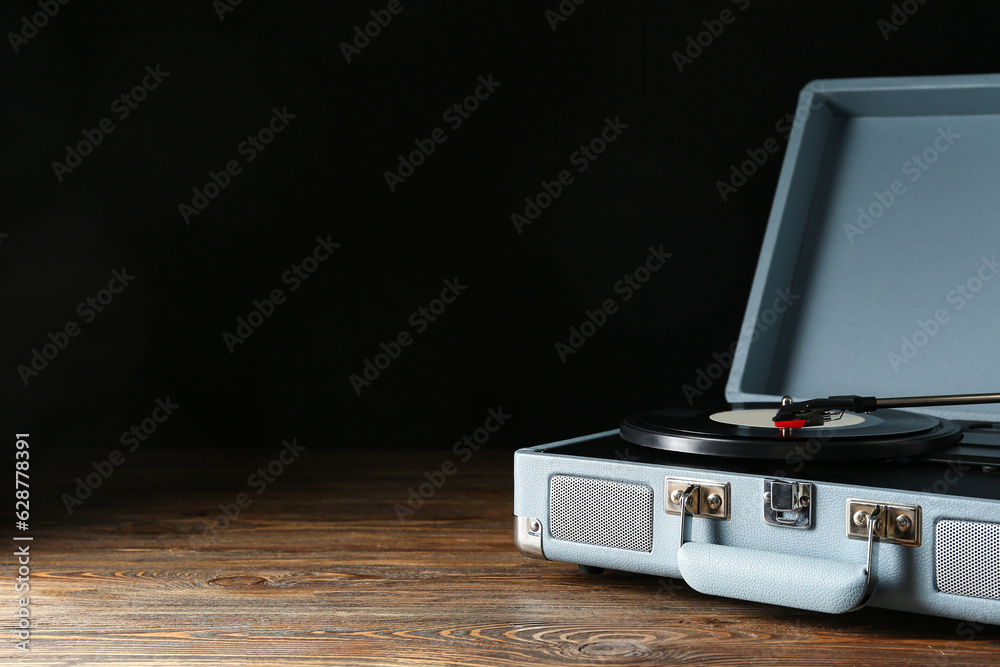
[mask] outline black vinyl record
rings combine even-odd
[[[739,458],[782,459],[793,453],[800,456],[804,453],[817,460],[844,460],[885,459],[915,456],[947,446],[960,438],[961,428],[955,423],[918,413],[887,409],[863,416],[861,423],[844,422],[843,426],[831,421],[828,425],[798,429],[786,429],[720,422],[716,420],[723,411],[706,412],[681,409],[661,409],[628,417],[620,424],[620,435],[626,441],[643,446],[675,452]],[[768,411],[777,411],[776,406],[767,406]],[[854,422],[859,416],[852,415]]]

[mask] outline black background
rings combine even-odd
[[[155,399],[168,397],[180,406],[145,446],[221,446],[274,449],[287,437],[313,447],[447,447],[482,424],[491,407],[512,415],[489,446],[527,446],[613,427],[626,412],[686,402],[682,389],[732,344],[738,333],[786,142],[776,125],[795,109],[799,89],[818,78],[1000,72],[995,39],[1000,10],[994,3],[904,2],[913,14],[892,33],[878,27],[895,11],[891,2],[584,2],[553,29],[545,13],[559,2],[403,3],[404,9],[348,63],[341,49],[385,2],[244,3],[221,15],[213,2],[75,2],[66,5],[14,53],[9,35],[1,47],[4,195],[0,247],[3,316],[0,397],[10,433],[31,431],[34,445],[120,448],[120,434],[151,415]],[[296,118],[188,225],[177,208],[237,154],[237,146],[285,107]],[[17,370],[76,314],[77,303],[97,293],[122,266],[136,279],[26,386]],[[358,396],[348,379],[409,326],[409,315],[441,293],[444,279],[456,279],[468,289]],[[522,234],[510,220],[570,163],[570,154],[598,135],[608,117],[628,127]],[[283,288],[288,300],[231,354],[221,336],[274,289]],[[613,296],[620,309],[564,364],[554,349],[591,311]],[[449,138],[392,193],[382,174],[439,126]],[[725,202],[715,184],[772,136],[783,148]],[[312,251],[319,235],[342,245],[300,289],[290,293],[281,274]],[[116,128],[60,183],[51,165],[107,116]],[[660,245],[673,256],[632,299],[624,302],[612,287]],[[115,118],[109,105],[157,66],[169,74],[126,119]],[[443,121],[442,112],[474,92],[481,75],[502,83],[456,131]],[[726,8],[736,17],[681,73],[673,57]],[[0,22],[5,33],[19,31],[38,3],[6,2]],[[702,396],[705,403],[723,399],[723,379]]]

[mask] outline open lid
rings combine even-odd
[[[786,394],[798,400],[841,394],[856,394],[886,397],[1000,391],[1000,97],[1000,75],[826,80],[810,82],[801,94],[726,390],[729,402],[775,401]],[[993,404],[924,409],[920,411],[952,419],[999,419],[1000,407]]]

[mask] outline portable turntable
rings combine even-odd
[[[1000,405],[1000,314],[1000,226],[1000,75],[970,76],[815,81],[802,92],[726,390],[727,405],[713,409],[667,408],[624,418],[620,429],[517,451],[515,455],[515,542],[525,555],[579,564],[587,572],[607,568],[679,578],[701,593],[840,614],[866,605],[1000,624]],[[784,290],[798,298],[783,314],[767,307]]]

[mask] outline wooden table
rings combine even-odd
[[[30,567],[32,632],[28,654],[12,647],[15,559],[4,549],[2,663],[26,665],[314,665],[337,664],[511,665],[542,664],[1000,665],[1000,628],[872,608],[840,617],[701,596],[678,581],[621,573],[585,577],[575,566],[524,558],[511,545],[512,453],[482,450],[463,463],[449,452],[340,453],[309,448],[277,467],[279,449],[251,454],[235,450],[137,450],[68,515],[63,499],[109,452],[35,455],[33,473]],[[412,514],[398,517],[412,487],[442,482]],[[248,499],[237,520],[212,522],[223,504],[232,512]],[[270,482],[249,476],[271,464]]]

